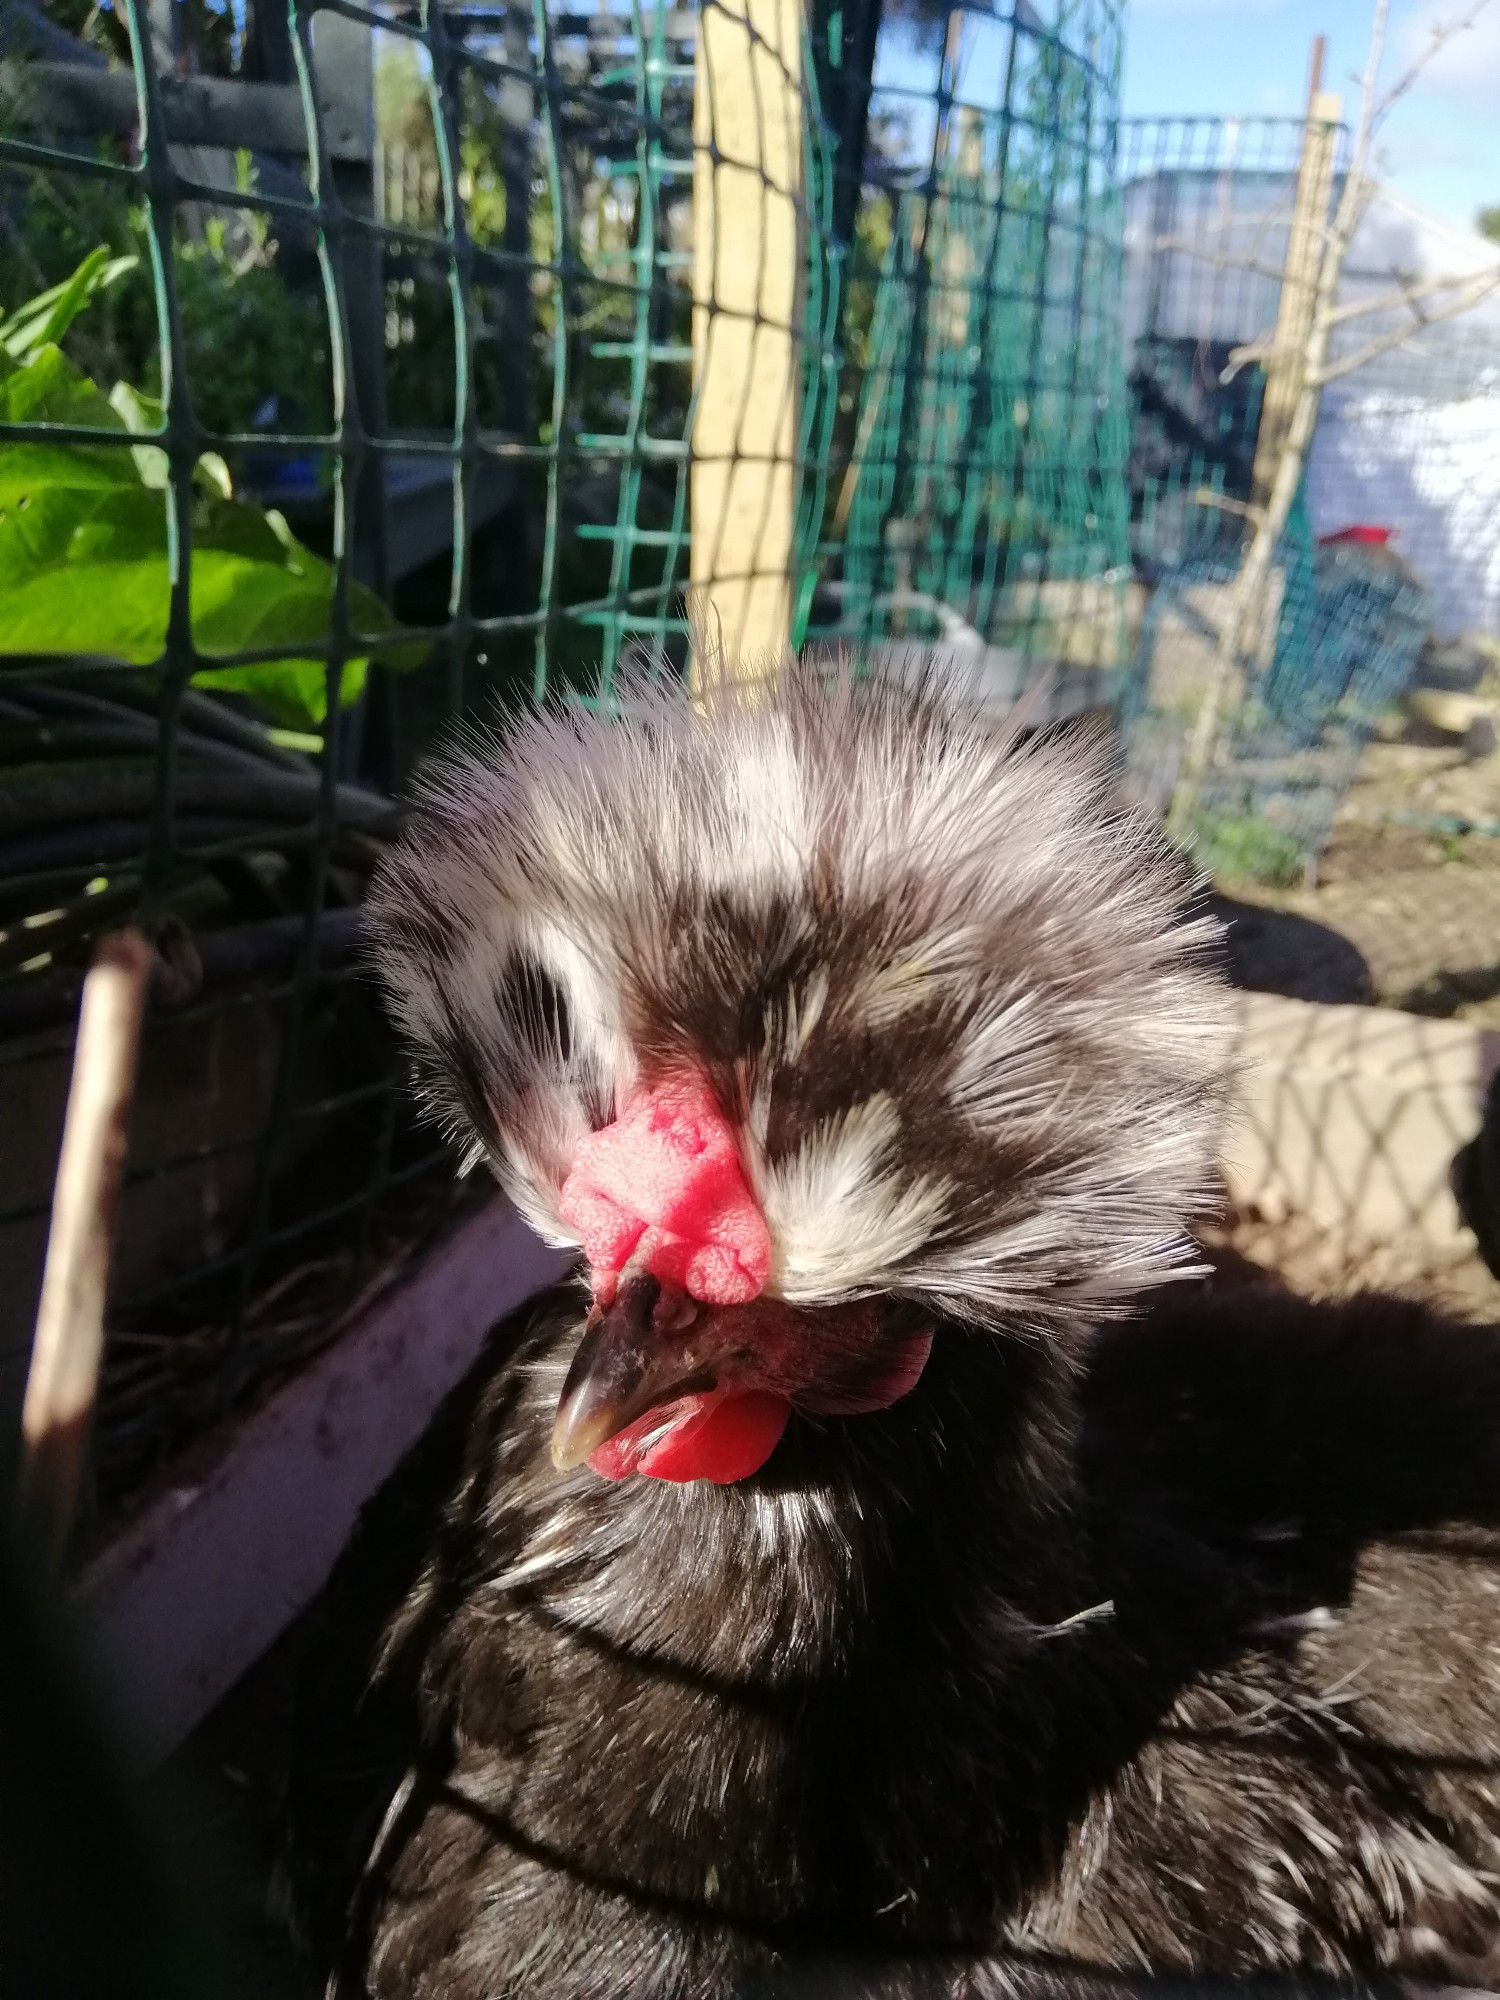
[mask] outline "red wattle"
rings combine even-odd
[[[790,1418],[790,1405],[785,1398],[764,1391],[754,1390],[726,1395],[692,1395],[649,1412],[595,1450],[586,1463],[604,1478],[619,1480],[634,1473],[678,1483],[701,1480],[730,1485],[760,1469],[773,1452]]]
[[[772,1252],[766,1222],[744,1178],[732,1132],[703,1080],[684,1077],[637,1094],[617,1120],[582,1140],[558,1203],[561,1219],[580,1236],[598,1290],[608,1292],[611,1282],[630,1261],[706,1304],[743,1304],[759,1295],[771,1273]]]

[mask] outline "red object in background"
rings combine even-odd
[[[1365,524],[1356,524],[1318,538],[1318,545],[1357,544],[1369,546],[1386,546],[1398,531],[1392,528]]]

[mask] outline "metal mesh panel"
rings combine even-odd
[[[1097,0],[1046,9],[959,9],[925,33],[891,31],[879,53],[849,275],[848,354],[837,439],[842,449],[829,520],[833,559],[823,606],[828,630],[878,642],[936,638],[973,658],[997,700],[1012,700],[1047,667],[1055,707],[1080,708],[1109,698],[1109,673],[1119,664],[1117,595],[1127,551],[1122,482],[1128,432],[1119,345],[1119,218],[1113,174],[1122,10]]]
[[[1276,324],[1304,134],[1301,120],[1127,120],[1121,138],[1125,252],[1124,317],[1132,409],[1131,536],[1137,568],[1151,583],[1124,710],[1132,766],[1142,792],[1164,808],[1212,663],[1245,539],[1265,382],[1261,368],[1232,366],[1232,349],[1266,335]],[[1371,728],[1412,676],[1432,615],[1423,579],[1391,552],[1355,545],[1318,547],[1306,481],[1278,552],[1264,632],[1240,665],[1220,757],[1205,786],[1199,830],[1201,857],[1216,872],[1293,881],[1320,855]],[[1332,200],[1336,201],[1349,144],[1342,132],[1334,145]],[[1361,327],[1338,334],[1335,356],[1368,336]],[[1312,451],[1313,485],[1324,439]]]
[[[1132,412],[1129,478],[1133,552],[1147,571],[1216,550],[1232,554],[1239,544],[1243,516],[1235,510],[1249,500],[1264,377],[1256,365],[1227,376],[1230,351],[1274,328],[1292,223],[1296,176],[1305,128],[1299,119],[1174,118],[1121,121],[1120,145],[1124,246],[1123,320]],[[1335,167],[1344,165],[1349,140],[1341,133]]]
[[[79,983],[95,935],[134,917],[160,951],[129,1161],[96,1452],[98,1504],[117,1506],[206,1423],[262,1393],[336,1329],[463,1201],[448,1154],[414,1123],[387,1028],[359,965],[359,902],[414,765],[456,719],[547,694],[592,701],[634,650],[678,671],[686,650],[684,587],[703,567],[690,520],[706,343],[732,323],[789,345],[791,633],[922,636],[918,606],[891,601],[903,575],[1017,692],[1038,656],[1096,675],[1116,663],[1125,417],[1117,350],[1118,220],[1110,182],[1122,8],[1112,0],[959,9],[935,45],[923,15],[815,5],[799,56],[742,8],[764,95],[798,102],[795,307],[781,321],[720,292],[694,226],[694,160],[724,158],[695,126],[695,76],[717,6],[568,12],[550,5],[202,7],[8,0],[0,84],[0,308],[63,284],[91,251],[122,261],[58,338],[77,406],[27,399],[32,367],[6,373],[0,547],[0,1100],[19,1139],[0,1168],[0,1408],[15,1409],[29,1342]],[[47,560],[64,641],[16,596],[5,545],[32,498],[21,470],[60,450],[128,498],[133,554],[108,503]],[[233,591],[239,562],[281,565],[275,608],[246,621]],[[747,369],[728,455],[752,458],[768,430]],[[116,591],[90,565],[114,534]]]
[[[1300,120],[1124,120],[1119,141],[1125,240],[1124,331],[1130,369],[1132,543],[1146,569],[1214,551],[1231,554],[1241,533],[1234,503],[1248,501],[1264,375],[1253,365],[1226,376],[1231,348],[1267,334],[1275,324],[1305,127]],[[1500,553],[1488,528],[1497,488],[1488,473],[1500,427],[1500,303],[1492,296],[1469,315],[1425,325],[1395,294],[1404,273],[1424,310],[1442,312],[1452,294],[1419,292],[1432,269],[1472,273],[1484,264],[1481,247],[1379,189],[1345,262],[1340,303],[1350,308],[1385,299],[1379,311],[1353,313],[1334,332],[1329,358],[1337,365],[1389,335],[1400,339],[1326,391],[1309,472],[1309,512],[1321,531],[1363,522],[1396,527],[1400,547],[1430,594],[1439,630],[1500,629]],[[1334,151],[1333,200],[1338,199],[1350,137],[1341,129]]]

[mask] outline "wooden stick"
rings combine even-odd
[[[1252,506],[1265,507],[1301,385],[1300,372],[1311,324],[1331,198],[1337,129],[1342,107],[1339,97],[1321,92],[1325,41],[1320,34],[1314,42],[1306,120],[1276,326],[1267,369],[1252,481]]]
[[[22,1418],[22,1460],[19,1501],[22,1542],[42,1567],[55,1570],[63,1555],[76,1513],[102,1358],[106,1289],[146,992],[154,954],[143,934],[131,928],[100,941],[85,980],[54,1195],[42,1285]]]
[[[694,292],[693,337],[696,408],[692,434],[691,573],[695,618],[721,635],[723,670],[754,676],[785,651],[790,635],[801,325],[804,306],[802,15],[798,0],[706,0],[699,17],[694,102]]]

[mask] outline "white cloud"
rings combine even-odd
[[[1466,97],[1493,93],[1500,84],[1500,7],[1492,0],[1471,26],[1453,35],[1432,57],[1413,90]],[[1429,0],[1403,9],[1391,37],[1387,76],[1391,80],[1429,49],[1433,25],[1460,19],[1467,10],[1460,0],[1439,9]]]

